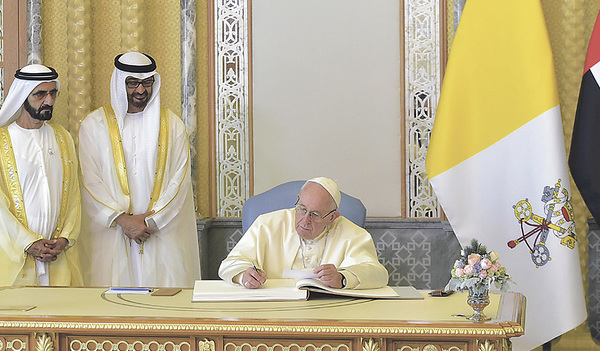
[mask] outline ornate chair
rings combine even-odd
[[[301,188],[305,181],[299,180],[284,183],[262,193],[253,196],[246,201],[242,209],[242,227],[244,234],[257,217],[262,214],[281,209],[292,208],[294,205]],[[360,200],[342,192],[339,213],[361,227],[365,227],[366,215],[366,209]]]

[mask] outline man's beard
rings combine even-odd
[[[149,101],[150,94],[146,91],[144,94],[132,93],[127,95],[128,101],[129,103],[135,107],[141,109],[145,109]],[[134,94],[136,97],[138,98],[134,98]]]
[[[24,105],[25,110],[29,113],[32,118],[42,121],[47,121],[51,119],[52,117],[53,110],[53,106],[47,105],[44,104],[40,106],[40,108],[36,110],[28,101],[29,100],[25,100]]]

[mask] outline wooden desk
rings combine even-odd
[[[423,300],[383,300],[320,298],[308,301],[272,302],[191,303],[192,290],[184,290],[175,296],[125,295],[103,294],[106,289],[92,288],[42,288],[31,287],[0,289],[0,351],[208,351],[215,350],[238,351],[409,351],[510,350],[510,338],[524,335],[525,298],[519,293],[491,294],[492,302],[484,312],[493,319],[485,323],[473,323],[454,314],[469,314],[473,311],[466,303],[467,294],[457,293],[445,298],[427,297]]]

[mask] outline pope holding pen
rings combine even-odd
[[[330,288],[367,289],[383,287],[388,283],[388,273],[384,266],[379,263],[373,241],[369,233],[338,213],[341,195],[336,183],[331,179],[320,177],[309,180],[303,185],[294,208],[276,211],[259,216],[226,258],[220,265],[219,275],[223,280],[252,289],[260,288],[267,278],[282,278],[284,270],[308,270]]]
[[[264,287],[264,282],[266,279],[266,275],[263,271],[259,271],[259,269],[254,265],[256,264],[252,263],[252,268],[253,272],[250,273],[250,277],[253,279],[249,279],[248,283],[244,285],[245,287],[249,288],[253,288]],[[258,286],[255,285],[258,284]]]

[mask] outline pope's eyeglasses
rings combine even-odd
[[[142,80],[127,80],[125,81],[127,88],[132,89],[136,89],[138,88],[140,84],[145,88],[151,87],[154,83],[155,81],[154,77],[152,77]]]
[[[43,100],[47,97],[46,96],[50,95],[51,98],[54,99],[59,95],[59,91],[56,89],[49,90],[51,91],[40,90],[30,95],[36,100],[41,101],[39,100]]]
[[[310,211],[310,212],[302,205],[298,205],[298,200],[295,205],[295,209],[296,213],[302,216],[305,216],[308,212],[309,218],[312,222],[321,222],[325,220],[325,218],[338,209],[334,209],[329,212],[325,215],[324,216],[320,216],[318,212],[314,211]]]

